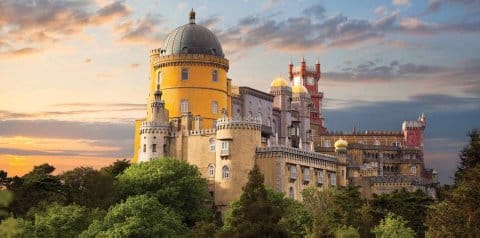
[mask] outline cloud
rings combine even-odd
[[[90,58],[88,58],[83,61],[83,62],[88,64],[89,63],[92,61]]]
[[[85,122],[73,121],[45,120],[2,120],[0,123],[0,134],[5,137],[12,136],[21,136],[37,138],[52,138],[75,139],[106,140],[119,140],[132,139],[133,137],[134,123],[119,123],[95,122],[89,123]]]
[[[223,18],[219,15],[214,15],[212,16],[211,16],[198,22],[198,24],[206,27],[210,29],[211,29]]]
[[[440,10],[442,6],[446,4],[459,5],[464,7],[468,10],[472,10],[478,11],[480,8],[480,1],[476,0],[429,0],[428,8],[428,12],[436,12]]]
[[[411,4],[410,1],[411,0],[392,0],[392,3],[393,5],[406,6]]]
[[[382,6],[379,6],[375,8],[374,12],[375,14],[380,16],[382,15],[386,15],[388,13],[388,9],[386,7]]]
[[[4,58],[9,59],[19,57],[21,57],[33,55],[41,52],[41,50],[36,48],[26,47],[18,49],[6,51],[0,51],[0,59]]]
[[[37,48],[43,44],[55,42],[80,32],[86,27],[100,25],[129,15],[131,12],[128,6],[121,1],[115,1],[101,8],[96,7],[95,2],[87,0],[59,1],[51,1],[43,0],[39,1],[21,0],[5,0],[0,2],[0,36],[4,36],[2,40],[11,45],[26,45],[22,49],[12,49],[0,51],[0,54],[10,57],[29,54],[33,52],[38,52]]]
[[[120,38],[119,41],[125,43],[151,43],[157,45],[162,44],[163,39],[166,37],[165,34],[160,34],[156,31],[159,24],[159,17],[149,14],[147,15],[139,19],[134,20],[130,19],[116,26],[114,30],[118,33]]]
[[[316,18],[323,18],[326,10],[325,9],[322,5],[316,4],[318,5],[314,5],[308,8],[304,9],[302,13],[305,15]]]
[[[130,68],[137,68],[141,65],[137,63],[132,63],[131,65],[130,63]]]

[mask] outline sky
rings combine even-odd
[[[46,0],[0,0],[0,169],[7,170],[10,175],[20,175],[31,170],[33,165],[47,162],[57,167],[57,173],[79,166],[103,167],[117,159],[130,158],[133,153],[134,120],[145,116],[145,105],[148,92],[148,56],[151,49],[161,48],[168,32],[188,22],[189,9],[195,8],[197,23],[206,26],[216,34],[230,63],[229,76],[236,85],[253,87],[265,91],[274,77],[286,75],[289,60],[297,65],[303,56],[311,66],[318,59],[321,64],[322,77],[319,89],[325,93],[324,114],[328,130],[374,129],[401,130],[402,120],[415,120],[423,111],[427,117],[427,127],[425,133],[425,160],[427,167],[438,170],[441,183],[450,183],[458,162],[458,153],[468,142],[467,132],[480,126],[480,0],[356,0],[319,0],[217,1],[213,0],[189,1],[138,1],[80,0],[68,1]]]

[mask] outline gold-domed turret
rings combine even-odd
[[[270,86],[273,87],[284,87],[288,86],[288,82],[283,78],[282,77],[279,77],[275,78],[272,82]]]
[[[292,94],[308,94],[308,91],[303,85],[297,84],[292,87]]]
[[[334,145],[336,151],[342,149],[342,150],[346,150],[348,145],[348,142],[344,140],[341,138],[335,142]]]

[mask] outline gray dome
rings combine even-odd
[[[207,28],[200,25],[195,24],[194,13],[190,17],[190,23],[179,27],[172,31],[168,36],[166,41],[164,45],[161,49],[161,55],[184,54],[202,54],[213,55],[221,57],[225,57],[220,43],[214,34]]]

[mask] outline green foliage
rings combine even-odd
[[[36,237],[43,237],[47,238],[64,237],[66,238],[71,237],[77,237],[79,233],[87,229],[93,219],[101,217],[103,213],[97,210],[92,210],[82,206],[76,205],[63,206],[56,204],[48,206],[46,210],[42,212],[38,212],[34,215],[33,228],[33,233],[29,235]]]
[[[375,237],[380,238],[411,238],[415,237],[415,233],[411,228],[406,226],[406,221],[400,216],[396,216],[392,213],[388,213],[385,219],[381,220],[379,225],[373,228],[372,232],[375,233]]]
[[[9,204],[13,201],[13,195],[10,191],[6,190],[0,190],[0,220],[9,216],[9,212],[8,208]]]
[[[312,227],[312,213],[304,204],[297,201],[292,200],[288,198],[284,198],[286,203],[286,207],[282,218],[280,221],[280,225],[284,227],[289,235],[289,237],[306,237],[309,232],[311,231]]]
[[[207,181],[201,175],[196,166],[190,165],[186,162],[171,158],[161,158],[137,164],[131,166],[118,176],[119,189],[124,197],[145,194],[150,194],[157,198],[162,205],[172,208],[177,213],[182,216],[187,225],[191,227],[198,221],[205,220],[211,216],[210,210],[204,205],[211,198],[208,192]]]
[[[360,238],[360,234],[359,234],[358,230],[350,226],[342,226],[335,231],[335,237],[338,238]]]
[[[365,201],[361,199],[358,187],[351,186],[343,188],[337,188],[335,187],[327,188],[321,191],[314,187],[310,187],[304,190],[303,193],[304,203],[306,207],[312,213],[312,225],[311,236],[316,237],[333,237],[337,229],[344,227],[351,227],[356,228],[365,226],[365,222],[369,222],[372,220],[368,217],[371,213],[367,209]],[[365,230],[366,236],[369,235],[369,231]]]
[[[9,217],[1,222],[0,225],[0,237],[9,238],[16,238],[29,237],[33,237],[28,235],[26,234],[28,233],[32,234],[31,229],[31,223],[28,222],[22,219],[16,219],[12,217]]]
[[[378,221],[386,216],[390,212],[398,215],[407,221],[407,226],[412,228],[419,237],[423,237],[426,227],[424,223],[427,215],[428,207],[433,203],[433,199],[421,190],[418,190],[414,192],[410,192],[404,189],[400,189],[388,194],[374,195],[373,200],[371,201],[375,216],[374,220]]]
[[[107,208],[111,205],[114,194],[114,177],[110,174],[98,171],[90,167],[79,167],[61,174],[60,178],[63,182],[64,189],[66,190],[68,204],[74,203],[91,208]]]
[[[130,161],[126,159],[122,159],[122,160],[117,159],[114,163],[108,166],[101,169],[101,173],[102,172],[112,177],[115,177],[122,173],[126,169],[131,165]]]
[[[249,173],[249,179],[243,190],[243,192],[239,200],[231,205],[227,214],[228,219],[225,220],[225,225],[219,237],[286,237],[287,233],[284,227],[280,225],[280,221],[283,211],[282,207],[283,199],[272,192],[269,200],[269,193],[264,185],[264,178],[259,169],[258,166],[255,166]]]
[[[13,213],[18,216],[24,215],[30,208],[37,206],[40,202],[51,203],[58,202],[63,203],[65,199],[65,192],[59,178],[51,174],[55,169],[54,167],[47,164],[44,164],[34,167],[34,169],[20,178],[15,176],[7,188],[14,193],[15,199],[11,205],[10,208]]]
[[[411,238],[415,237],[415,232],[410,228],[406,226],[406,221],[400,216],[396,216],[392,213],[388,213],[385,219],[381,220],[380,224],[375,227],[372,231],[376,236],[378,238]]]
[[[460,163],[457,170],[455,174],[455,182],[457,183],[463,179],[464,171],[470,169],[468,168],[473,168],[480,164],[480,134],[479,130],[475,129],[469,133],[470,141],[468,145],[461,151],[460,156]]]
[[[8,177],[8,173],[6,171],[2,170],[0,170],[0,189],[2,189],[6,187],[10,184],[11,180],[12,179]]]
[[[480,208],[479,210],[480,192],[479,188],[480,186],[480,165],[475,166],[477,167],[465,169],[462,173],[462,179],[458,181],[455,188],[448,194],[446,199],[443,202],[431,207],[427,220],[427,224],[429,228],[428,233],[428,237],[475,237],[476,234],[480,234]]]
[[[187,228],[182,224],[180,216],[176,214],[173,210],[164,206],[154,197],[147,195],[130,196],[126,201],[111,207],[103,219],[96,220],[90,225],[88,229],[81,234],[80,237],[185,237],[188,232]]]
[[[214,238],[218,228],[217,223],[213,222],[200,221],[199,223],[198,221],[192,229],[192,236],[196,238]]]

